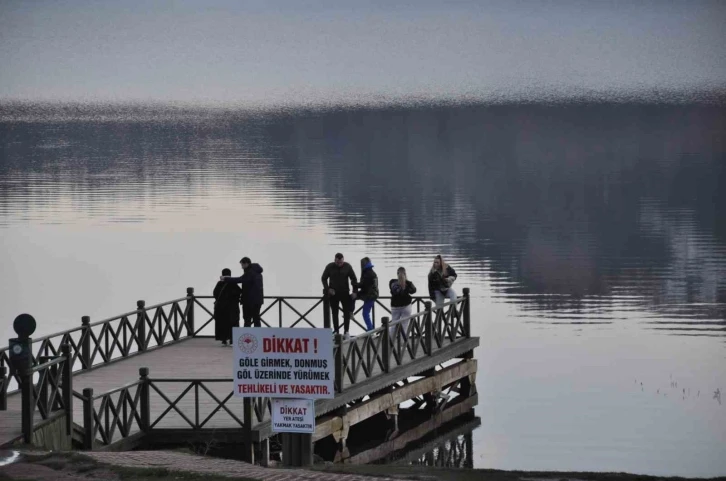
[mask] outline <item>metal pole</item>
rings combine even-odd
[[[21,383],[21,401],[22,405],[21,410],[21,424],[24,443],[29,444],[32,442],[33,422],[35,407],[35,403],[33,381],[33,372],[29,369],[24,369],[20,371]]]
[[[72,436],[73,422],[73,363],[70,344],[63,344],[61,347],[61,352],[63,356],[66,359],[63,365],[62,376],[63,383],[62,386],[62,392],[63,404],[65,408],[66,422],[66,431],[68,436]]]

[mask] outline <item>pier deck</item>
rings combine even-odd
[[[95,324],[84,321],[83,328],[38,340],[33,344],[37,367],[45,359],[62,359],[58,346],[65,343],[72,369],[72,401],[66,406],[60,394],[66,380],[56,372],[47,382],[41,371],[35,373],[36,397],[51,399],[44,413],[39,400],[34,415],[34,431],[54,420],[53,413],[65,412],[72,415],[74,441],[87,449],[122,449],[134,446],[144,437],[157,439],[186,437],[197,439],[211,436],[239,440],[247,433],[255,443],[271,437],[268,398],[256,398],[245,406],[243,399],[232,397],[232,349],[202,334],[209,322],[194,330],[194,312],[212,314],[202,298],[190,292],[187,298],[147,308],[141,302],[136,311]],[[316,401],[316,415],[326,433],[343,433],[350,421],[342,422],[338,428],[330,427],[338,409],[400,389],[412,398],[473,378],[476,363],[468,360],[480,340],[469,335],[468,291],[458,302],[437,310],[429,307],[410,317],[407,329],[400,323],[379,325],[377,329],[345,341],[338,339],[334,353],[336,365],[336,397]],[[266,325],[285,327],[309,327],[319,323],[310,321],[312,311],[324,304],[322,299],[307,309],[292,307],[288,298],[276,298],[263,315]],[[6,411],[0,411],[0,447],[23,438],[21,395],[17,392],[6,396]],[[410,377],[425,374],[431,376],[453,360],[465,361],[455,370],[450,370],[437,377],[439,385],[420,383],[414,386],[408,383]],[[293,317],[283,316],[283,306],[290,307]],[[382,401],[375,401],[384,409],[392,409]],[[269,321],[275,311],[279,322]],[[358,414],[361,420],[373,414]],[[4,378],[4,388],[12,381]]]

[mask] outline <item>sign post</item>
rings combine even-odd
[[[312,435],[315,431],[314,399],[329,399],[335,396],[334,381],[333,344],[330,329],[300,328],[233,328],[234,359],[233,370],[234,385],[233,390],[235,396],[245,398],[246,406],[251,397],[272,397],[272,430],[282,434],[283,448],[283,464],[290,466],[306,466],[312,464]],[[245,415],[245,429],[250,440],[252,416]]]

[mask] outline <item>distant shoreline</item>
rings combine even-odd
[[[68,121],[183,120],[207,120],[239,116],[246,118],[259,116],[324,114],[334,112],[449,109],[464,108],[549,107],[604,107],[609,106],[660,107],[699,106],[726,107],[726,86],[717,89],[684,91],[663,89],[652,91],[606,94],[597,92],[566,95],[553,94],[548,96],[523,97],[509,96],[430,98],[415,97],[407,98],[381,98],[343,101],[274,103],[264,104],[211,102],[171,101],[148,100],[108,101],[0,99],[0,122]]]

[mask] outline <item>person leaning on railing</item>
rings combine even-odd
[[[391,323],[404,318],[408,318],[412,313],[412,307],[411,305],[413,301],[412,294],[416,293],[416,288],[414,284],[407,279],[406,271],[404,267],[399,267],[397,271],[397,278],[389,280],[389,287],[391,295]],[[409,318],[401,322],[404,334],[406,334],[409,322]],[[393,336],[395,327],[389,329]]]
[[[344,338],[349,338],[349,329],[352,306],[352,301],[355,297],[355,293],[350,294],[349,279],[352,286],[356,286],[358,281],[354,271],[351,265],[345,261],[342,253],[335,253],[334,262],[327,264],[321,277],[325,295],[329,296],[330,306],[335,333],[339,333],[339,324],[338,309],[340,304],[343,311],[344,323]]]
[[[374,327],[371,318],[371,312],[376,300],[379,296],[378,283],[378,279],[377,275],[373,269],[374,267],[369,257],[365,257],[360,260],[361,268],[361,273],[360,282],[355,285],[357,298],[363,300],[362,314],[368,331],[372,331]]]
[[[428,286],[430,298],[434,301],[437,307],[442,306],[444,302],[448,299],[454,303],[457,299],[457,295],[452,286],[457,277],[455,270],[444,261],[441,255],[437,255],[434,259],[433,264],[428,276]]]

